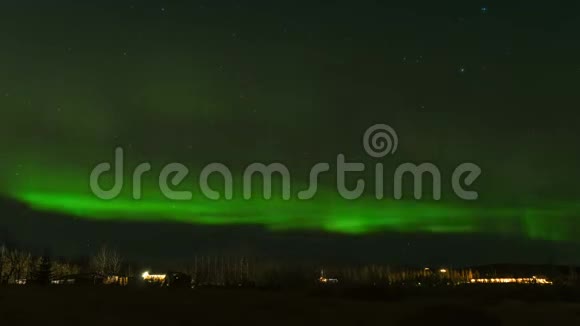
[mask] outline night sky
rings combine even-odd
[[[0,4],[0,194],[0,241],[71,256],[90,255],[102,242],[117,246],[128,258],[148,260],[178,260],[205,253],[260,255],[299,259],[357,260],[406,263],[438,262],[456,264],[498,262],[580,263],[580,154],[578,147],[580,136],[580,4],[576,1],[282,1],[17,1]],[[308,185],[310,168],[319,161],[334,164],[340,152],[350,161],[365,162],[367,170],[348,179],[351,187],[359,176],[372,188],[374,164],[385,164],[385,199],[376,200],[371,193],[352,201],[338,197],[332,172],[320,178],[319,194],[309,201],[283,200],[275,189],[273,200],[237,197],[244,168],[254,162],[283,162],[292,173],[293,194]],[[404,162],[437,164],[442,174],[442,201],[433,201],[428,190],[422,200],[414,200],[408,188],[402,201],[392,199],[392,170]],[[99,200],[89,191],[89,175],[95,164],[112,160],[117,146],[125,149],[126,185],[120,197],[112,201]],[[236,194],[233,200],[208,200],[195,191],[201,169],[211,162],[220,162],[232,169]],[[172,161],[187,165],[191,173],[178,188],[193,191],[193,200],[177,202],[164,199],[155,187],[161,168]],[[365,153],[361,140],[367,127],[383,122],[396,130],[400,142],[395,154],[377,160]],[[452,193],[450,179],[456,165],[472,161],[483,171],[471,188],[479,192],[478,200],[463,202]],[[131,169],[141,162],[150,162],[154,170],[144,177],[143,198],[137,202],[131,198]]]

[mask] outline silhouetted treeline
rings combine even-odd
[[[53,260],[47,256],[36,257],[27,251],[14,248],[9,248],[4,245],[0,245],[0,284],[29,284],[33,283],[48,284],[52,278],[79,273],[80,266],[61,260]]]
[[[468,268],[426,267],[406,267],[375,264],[365,265],[346,265],[326,266],[322,264],[288,262],[281,260],[269,260],[244,256],[192,255],[191,259],[180,268],[173,268],[172,271],[187,274],[194,285],[201,286],[239,287],[244,286],[270,287],[275,288],[309,286],[322,283],[324,279],[333,279],[330,283],[345,286],[379,286],[400,285],[407,286],[452,285],[468,283],[473,279],[496,277],[515,277],[519,273],[526,277],[525,273],[546,271],[543,275],[560,284],[573,285],[578,284],[578,271],[576,267],[522,266],[492,265]],[[0,284],[48,284],[52,281],[67,278],[72,275],[90,274],[100,279],[122,278],[139,280],[144,271],[126,263],[119,252],[104,245],[89,259],[82,263],[74,263],[47,255],[36,257],[26,251],[0,245]],[[169,269],[150,272],[169,273]]]

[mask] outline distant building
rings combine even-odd
[[[93,273],[86,273],[84,274],[77,274],[64,276],[52,279],[50,284],[57,285],[111,285],[126,286],[128,283],[128,279],[127,277],[112,275],[114,276],[105,276]]]
[[[156,283],[161,284],[165,281],[167,275],[165,274],[151,274],[148,270],[141,275],[143,281],[147,283],[156,284]]]
[[[547,285],[551,285],[554,283],[544,278],[538,278],[535,276],[530,277],[518,278],[510,278],[512,277],[504,278],[483,278],[471,279],[471,283],[494,284],[492,283],[501,284],[510,284],[508,283],[517,284],[534,284]]]
[[[338,283],[338,279],[336,278],[327,278],[325,275],[324,269],[321,269],[320,276],[318,280],[319,283],[324,284],[336,284]]]
[[[147,271],[142,274],[142,279],[146,284],[161,286],[165,287],[182,288],[191,288],[192,284],[192,280],[191,276],[183,273],[177,272],[170,272],[163,274],[151,274]]]

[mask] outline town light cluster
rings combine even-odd
[[[530,278],[485,278],[471,279],[471,283],[506,283],[527,284],[536,284],[551,285],[554,283],[544,278],[538,278],[534,276]]]

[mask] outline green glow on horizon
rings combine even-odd
[[[96,220],[165,221],[210,225],[258,225],[274,231],[297,230],[316,230],[336,233],[353,234],[364,234],[374,232],[393,232],[457,234],[502,234],[512,236],[523,236],[531,239],[561,241],[575,241],[580,233],[569,226],[574,209],[555,209],[483,208],[477,206],[445,203],[441,202],[401,201],[366,199],[351,201],[336,198],[305,201],[294,200],[284,201],[280,199],[266,200],[223,200],[215,201],[204,199],[180,202],[148,199],[144,200],[120,199],[104,201],[92,196],[66,193],[34,192],[22,192],[15,197],[35,209],[66,214]]]
[[[155,178],[144,179],[143,200],[133,200],[130,193],[131,187],[127,186],[117,199],[110,201],[100,200],[91,193],[86,182],[89,171],[65,167],[55,168],[56,164],[42,164],[37,163],[20,172],[27,177],[11,178],[4,191],[9,197],[25,203],[35,210],[51,212],[93,220],[112,220],[137,222],[172,222],[199,225],[252,225],[275,231],[303,230],[358,235],[380,232],[448,234],[486,234],[554,241],[580,241],[580,229],[576,228],[580,205],[572,201],[558,202],[548,201],[525,203],[515,201],[501,204],[497,197],[487,201],[461,202],[418,200],[394,200],[386,198],[378,200],[371,196],[351,201],[341,198],[334,189],[321,187],[314,199],[303,201],[296,199],[285,201],[276,196],[271,200],[261,199],[256,188],[256,196],[248,201],[234,195],[234,200],[221,200],[215,201],[204,198],[192,188],[194,180],[184,181],[180,190],[194,190],[194,199],[190,201],[171,201],[163,197],[155,187]],[[234,180],[234,194],[239,195],[239,180]],[[303,184],[297,184],[296,190],[305,189]],[[130,180],[125,180],[125,185],[131,185]],[[275,184],[272,189],[280,189]]]

